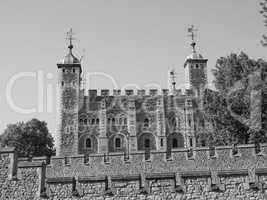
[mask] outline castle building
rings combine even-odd
[[[198,133],[210,127],[210,123],[203,117],[202,104],[202,95],[207,85],[207,59],[203,58],[195,49],[196,44],[192,36],[192,43],[193,51],[186,59],[184,64],[185,78],[188,88],[183,92],[174,87],[172,92],[165,88],[161,91],[151,90],[146,94],[145,90],[138,90],[136,95],[133,90],[125,90],[123,95],[120,90],[113,90],[113,94],[110,94],[109,90],[102,90],[100,95],[97,94],[97,90],[89,90],[87,96],[81,86],[81,79],[82,67],[80,61],[73,54],[72,38],[70,38],[69,52],[58,64],[59,109],[57,123],[56,141],[57,155],[66,156],[71,155],[97,153],[122,152],[129,153],[141,150],[148,151],[152,150],[165,151],[170,151],[176,148],[189,148],[197,145]]]

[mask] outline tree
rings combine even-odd
[[[267,26],[267,0],[263,0],[260,4],[261,5],[261,9],[260,12],[262,15],[264,19],[264,25]],[[267,46],[267,36],[263,35],[263,39],[262,42],[263,46]]]
[[[266,76],[265,72],[267,67],[267,63],[261,59],[257,61],[250,59],[246,54],[242,53],[240,55],[232,54],[227,57],[222,57],[217,60],[215,68],[213,72],[215,79],[214,83],[217,90],[216,92],[211,92],[207,90],[205,93],[205,100],[204,109],[207,117],[213,122],[215,131],[213,132],[216,144],[248,143],[254,141],[259,137],[261,142],[267,141],[266,132],[266,110],[267,103],[262,96],[266,93]]]
[[[14,146],[18,152],[19,156],[23,157],[34,156],[49,156],[53,155],[55,151],[53,148],[53,139],[47,128],[47,123],[43,121],[39,121],[38,119],[33,119],[25,123],[23,122],[19,122],[15,124],[9,124],[1,136],[1,140],[4,146]]]

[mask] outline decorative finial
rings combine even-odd
[[[67,32],[67,36],[66,39],[69,40],[70,43],[68,47],[70,50],[71,53],[73,47],[72,42],[72,41],[76,39],[73,37],[74,34],[71,27],[70,31]]]
[[[193,52],[196,52],[195,48],[196,44],[195,39],[196,34],[194,33],[198,30],[194,28],[194,25],[190,25],[192,26],[188,28],[189,38],[190,36],[192,41],[191,45],[193,49]]]
[[[176,86],[175,88],[176,84],[175,75],[175,71],[173,70],[171,70],[170,73],[172,85],[172,90],[175,91],[176,90]]]

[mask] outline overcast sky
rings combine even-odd
[[[67,52],[66,32],[72,27],[76,38],[73,51],[78,58],[84,55],[82,66],[85,73],[105,73],[112,77],[120,87],[134,83],[138,88],[146,88],[150,85],[159,85],[163,88],[167,88],[168,76],[168,70],[175,69],[177,76],[177,84],[182,85],[184,78],[183,64],[187,55],[191,54],[190,41],[187,32],[189,25],[194,24],[197,29],[197,51],[208,59],[209,81],[213,80],[210,71],[214,66],[217,58],[233,53],[239,53],[243,51],[253,58],[266,58],[266,49],[260,45],[261,36],[266,30],[263,25],[262,19],[259,13],[259,0],[124,0],[75,0],[50,1],[46,0],[40,1],[35,0],[25,1],[0,0],[0,22],[1,26],[0,39],[1,70],[0,77],[0,108],[1,112],[0,131],[9,123],[28,120],[34,117],[47,121],[51,132],[55,131],[55,112],[48,112],[45,105],[42,113],[22,114],[10,107],[6,97],[6,88],[9,81],[18,73],[43,71],[44,75],[44,91],[50,86],[54,91],[56,84],[57,68],[56,64]],[[27,78],[17,79],[12,90],[12,98],[15,104],[23,108],[38,108],[38,86],[36,78]],[[100,75],[92,77],[89,84],[89,88],[113,88],[111,81],[106,77]],[[44,93],[44,101],[46,106],[46,92]]]

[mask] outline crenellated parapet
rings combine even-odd
[[[3,199],[8,195],[11,199],[40,199],[44,198],[53,199],[63,199],[96,198],[97,195],[106,196],[112,198],[119,198],[123,196],[141,198],[142,195],[148,195],[156,198],[159,195],[169,194],[176,195],[193,195],[198,199],[204,194],[211,197],[211,200],[214,196],[227,197],[231,193],[233,199],[237,199],[238,195],[243,196],[245,200],[249,197],[258,197],[254,199],[264,199],[262,195],[267,191],[267,144],[261,144],[261,148],[257,149],[254,145],[222,146],[211,148],[176,149],[171,151],[171,156],[167,157],[166,151],[152,151],[148,154],[143,151],[132,152],[128,155],[118,152],[106,154],[101,154],[80,155],[65,157],[52,157],[49,159],[45,157],[23,158],[17,158],[15,150],[10,148],[0,149],[0,176],[1,180],[0,189],[1,189],[0,198]],[[132,191],[126,186],[131,184]],[[199,188],[195,190],[190,190],[193,188]],[[160,192],[153,192],[156,190]]]

